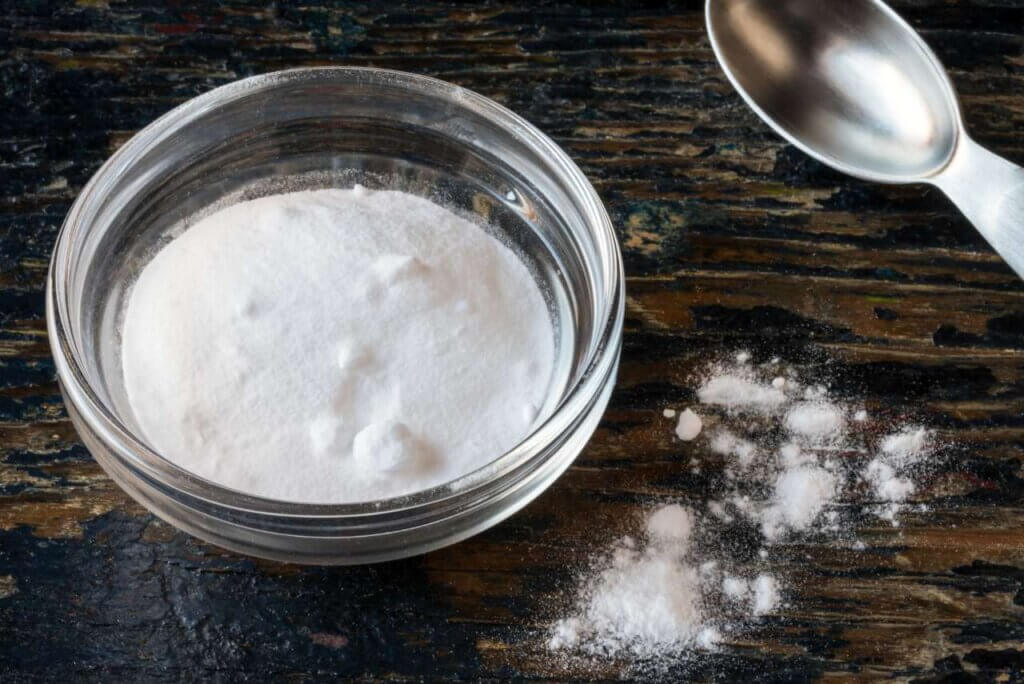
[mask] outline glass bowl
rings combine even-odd
[[[613,387],[621,346],[625,286],[621,257],[611,222],[590,183],[562,150],[529,123],[489,99],[446,82],[400,72],[359,68],[314,68],[271,73],[231,83],[184,103],[142,130],[112,156],[81,191],[58,236],[48,276],[47,323],[60,386],[73,423],[96,460],[124,490],[166,522],[217,545],[253,556],[310,564],[366,563],[415,555],[459,541],[508,517],[543,491],[569,466],[595,430]],[[120,361],[120,318],[133,280],[160,247],[212,210],[251,197],[292,190],[355,185],[417,193],[466,215],[514,249],[534,274],[549,304],[556,333],[556,367],[547,402],[530,434],[509,452],[480,455],[483,467],[450,483],[404,497],[363,503],[313,504],[260,498],[228,488],[182,470],[145,444],[126,399]]]

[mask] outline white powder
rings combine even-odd
[[[834,442],[841,438],[845,422],[842,410],[830,401],[803,401],[790,409],[785,418],[785,425],[791,434],[816,443]]]
[[[897,504],[906,500],[917,491],[917,486],[908,474],[931,452],[932,433],[924,428],[915,426],[904,428],[898,432],[884,437],[880,443],[877,456],[868,463],[861,476],[869,483],[875,496],[879,501]],[[882,517],[898,525],[895,515],[900,511],[900,507],[891,505],[883,508]]]
[[[741,620],[772,612],[780,603],[778,581],[771,575],[762,573],[753,580],[722,573],[717,560],[699,561],[692,546],[698,520],[691,510],[677,504],[656,508],[645,520],[646,541],[639,545],[630,537],[620,538],[608,555],[597,562],[593,574],[583,580],[573,613],[557,622],[550,630],[547,645],[550,650],[574,649],[591,655],[618,657],[627,656],[640,661],[665,661],[691,651],[714,649],[720,641],[720,625],[728,612],[722,603],[715,604],[716,595],[732,606],[733,617]]]
[[[693,518],[690,512],[679,506],[668,506],[655,511],[647,521],[649,543],[638,549],[628,537],[619,542],[608,558],[598,564],[598,572],[582,586],[576,614],[555,624],[548,642],[549,649],[577,648],[589,654],[612,656],[627,654],[642,660],[681,654],[686,650],[716,641],[705,622],[701,606],[702,591],[699,569],[685,561]]]
[[[355,502],[403,495],[447,482],[486,464],[524,437],[544,400],[554,361],[553,332],[547,307],[533,278],[514,253],[474,224],[429,201],[406,193],[357,189],[283,194],[236,204],[204,218],[167,245],[144,268],[130,296],[123,323],[123,371],[129,402],[145,438],[160,454],[193,473],[250,494],[305,502]]]
[[[871,484],[878,499],[890,502],[901,502],[905,500],[915,492],[916,486],[909,478],[898,476],[894,468],[880,459],[876,458],[869,463],[865,470],[865,477]]]
[[[753,615],[763,615],[771,612],[778,608],[781,603],[781,599],[778,582],[773,576],[765,574],[760,574],[753,583],[754,598],[753,602],[752,611]]]
[[[776,480],[771,504],[761,516],[762,532],[768,540],[778,539],[785,531],[803,531],[814,522],[825,506],[831,503],[837,488],[837,478],[822,467],[804,465],[783,471]]]
[[[722,593],[728,598],[734,601],[740,600],[746,597],[750,591],[750,584],[746,579],[731,576],[727,576],[723,579],[722,586]]]
[[[719,431],[711,438],[710,447],[713,452],[720,455],[735,458],[739,466],[744,469],[750,466],[757,455],[757,447],[752,442],[736,436],[729,431]]]
[[[663,409],[663,416],[670,419],[676,417],[676,410],[669,408]]]
[[[826,384],[812,377],[808,383],[774,360],[760,369],[739,355],[730,362],[714,365],[699,387],[698,396],[709,412],[719,413],[706,439],[692,430],[693,450],[704,446],[725,461],[717,473],[711,467],[707,476],[722,488],[700,508],[690,509],[675,505],[655,509],[646,520],[646,542],[639,546],[620,540],[608,558],[598,563],[591,575],[583,579],[572,615],[556,624],[548,636],[551,649],[576,649],[590,654],[673,661],[682,654],[717,648],[722,630],[741,637],[745,626],[782,608],[786,576],[771,571],[769,548],[778,543],[800,542],[807,534],[844,536],[843,508],[836,503],[858,504],[897,527],[903,502],[919,489],[915,477],[932,452],[933,435],[923,428],[894,426],[894,431],[877,442],[862,405],[835,400]],[[748,536],[752,525],[757,531],[756,561],[747,550],[722,540],[723,528],[734,526]],[[848,549],[865,550],[864,542],[849,540]]]
[[[647,519],[646,528],[648,537],[656,542],[667,542],[682,545],[686,545],[692,534],[694,523],[693,514],[685,508],[676,504],[661,507],[653,512]]]
[[[553,628],[547,644],[550,650],[555,650],[576,647],[579,643],[583,626],[582,620],[577,617],[570,617],[558,621]]]
[[[807,464],[814,464],[818,461],[812,451],[804,451],[796,444],[790,442],[780,446],[778,462],[783,469],[792,469]]]
[[[882,441],[880,447],[881,453],[896,462],[909,464],[917,459],[927,450],[930,438],[930,431],[920,427],[908,427],[897,433],[886,436]]]
[[[728,373],[711,376],[698,390],[698,397],[702,403],[722,406],[736,410],[749,410],[768,412],[786,402],[786,395],[779,389],[759,383],[750,377],[737,373]]]
[[[726,523],[732,523],[734,517],[727,513],[725,507],[722,502],[716,501],[710,501],[707,505],[707,509],[710,514]]]
[[[701,418],[689,408],[679,414],[679,417],[675,432],[678,437],[684,441],[691,441],[699,435],[702,429],[703,424]]]

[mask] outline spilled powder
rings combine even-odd
[[[744,373],[736,372],[711,377],[697,392],[701,403],[722,406],[734,411],[752,409],[762,412],[768,412],[786,402],[786,395],[778,388],[762,385]]]
[[[753,589],[754,593],[754,598],[752,608],[753,615],[758,616],[767,614],[775,610],[780,606],[781,600],[778,581],[773,576],[766,574],[760,574],[755,580]]]
[[[801,402],[789,410],[785,418],[785,426],[791,435],[817,443],[834,442],[841,439],[845,424],[845,420],[842,409],[829,401],[818,400]]]
[[[889,435],[882,440],[880,447],[880,451],[883,456],[897,463],[911,465],[918,460],[925,453],[930,437],[929,432],[923,428],[911,427],[894,434]]]
[[[699,435],[703,426],[701,418],[693,411],[687,407],[679,416],[678,422],[675,431],[677,436],[684,441],[691,441]]]
[[[929,431],[919,427],[910,427],[884,437],[881,442],[878,454],[867,465],[862,474],[863,479],[868,482],[877,501],[882,502],[877,514],[895,526],[900,525],[896,516],[900,511],[902,503],[915,494],[918,488],[915,478],[915,474],[925,462],[931,452],[933,437]]]
[[[727,431],[718,431],[711,439],[709,447],[713,453],[733,459],[743,469],[749,467],[754,461],[757,456],[757,449],[756,445]]]
[[[761,531],[765,538],[772,541],[780,538],[787,531],[797,531],[804,530],[816,520],[825,506],[832,502],[837,490],[837,479],[835,475],[823,467],[812,465],[800,465],[783,471],[777,476],[770,505],[760,513]]]
[[[939,446],[934,434],[923,426],[897,423],[886,425],[868,415],[861,402],[838,398],[817,378],[801,379],[777,357],[758,367],[744,351],[726,362],[711,366],[700,380],[696,393],[703,407],[680,411],[674,427],[694,476],[702,473],[699,464],[706,459],[721,462],[710,484],[711,495],[697,505],[664,504],[650,510],[638,535],[620,538],[592,562],[580,579],[570,613],[550,628],[547,645],[553,651],[619,659],[640,667],[658,667],[719,648],[782,608],[787,594],[787,577],[771,567],[772,547],[813,536],[845,539],[851,552],[862,551],[866,545],[851,536],[852,516],[859,510],[898,527],[900,514],[923,485]],[[745,545],[723,542],[723,531],[735,530]],[[666,408],[664,418],[678,415]]]

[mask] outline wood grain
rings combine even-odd
[[[734,94],[715,64],[703,30],[702,3],[380,3],[131,2],[84,0],[75,3],[0,1],[0,359],[0,680],[325,679],[628,678],[621,664],[554,658],[543,648],[543,629],[568,605],[576,572],[613,537],[633,530],[645,507],[668,498],[701,501],[707,482],[680,469],[700,447],[674,442],[660,409],[692,400],[693,374],[712,357],[745,347],[760,359],[782,356],[806,373],[828,373],[839,396],[862,399],[880,416],[911,415],[935,428],[950,447],[922,501],[930,512],[909,515],[899,530],[876,523],[851,504],[847,514],[868,548],[857,553],[828,538],[781,546],[774,562],[793,588],[785,613],[761,621],[719,654],[680,664],[661,678],[766,681],[837,680],[1024,681],[1024,286],[937,191],[921,186],[878,186],[845,178],[808,159],[767,131]],[[615,221],[627,264],[629,305],[621,377],[606,419],[576,465],[535,503],[503,524],[462,544],[408,561],[350,569],[299,568],[241,558],[191,539],[146,514],[107,479],[77,440],[62,408],[46,341],[42,296],[50,248],[69,203],[106,157],[140,127],[183,100],[234,79],[275,69],[312,64],[374,65],[435,75],[486,94],[527,117],[564,147],[593,181]],[[1018,0],[902,0],[893,4],[925,35],[952,73],[972,135],[1012,161],[1024,162],[1024,4]]]

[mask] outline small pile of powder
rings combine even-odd
[[[627,655],[643,660],[678,656],[693,648],[709,648],[718,638],[718,632],[703,613],[704,592],[700,569],[689,562],[690,546],[695,520],[690,510],[675,504],[656,509],[647,517],[644,538],[640,543],[630,537],[619,540],[608,555],[597,563],[595,574],[585,582],[574,614],[554,624],[547,646],[553,650],[575,648],[592,655],[615,656]]]
[[[754,600],[752,608],[752,615],[759,616],[773,612],[780,607],[782,602],[778,583],[774,576],[766,574],[759,574],[755,581],[753,588]]]
[[[813,524],[824,508],[832,502],[837,490],[837,479],[835,475],[822,467],[811,465],[802,465],[783,470],[775,481],[771,504],[759,514],[762,533],[770,542],[780,538],[785,531],[801,531]]]
[[[918,490],[917,478],[936,448],[933,433],[919,426],[893,426],[890,434],[878,440],[869,429],[867,412],[855,404],[836,400],[823,383],[803,383],[791,373],[784,377],[777,357],[760,369],[750,363],[750,355],[741,351],[732,362],[713,365],[696,392],[703,406],[718,415],[706,441],[698,439],[705,421],[690,407],[681,413],[675,429],[690,455],[703,449],[722,459],[720,496],[693,512],[674,505],[654,510],[647,520],[646,535],[640,543],[628,537],[618,541],[581,582],[573,615],[555,624],[547,645],[553,649],[575,649],[592,655],[627,656],[640,661],[660,661],[718,647],[723,630],[737,635],[744,625],[781,607],[784,580],[764,567],[772,544],[810,534],[842,534],[841,517],[835,503],[885,504],[874,512],[897,525],[900,504]],[[721,532],[708,533],[704,543],[694,544],[707,520],[730,526],[751,526],[760,537],[759,568],[751,569],[748,553],[727,544],[714,544]],[[864,549],[864,543],[851,541],[852,549]],[[867,493],[857,483],[868,482]],[[670,408],[664,417],[676,417]]]
[[[731,410],[752,409],[767,413],[786,402],[786,395],[778,388],[760,384],[748,374],[738,371],[710,377],[698,390],[698,397],[702,403],[721,406]]]
[[[932,433],[924,428],[910,427],[885,437],[881,440],[877,454],[865,467],[862,474],[863,479],[868,482],[876,499],[886,505],[882,507],[880,515],[891,522],[894,526],[899,525],[895,515],[900,512],[903,503],[917,491],[917,485],[912,476],[931,451]]]
[[[691,409],[687,408],[679,414],[678,422],[675,431],[677,436],[684,441],[691,441],[699,435],[702,429],[703,425],[701,418]]]
[[[335,503],[375,500],[403,495],[446,483],[484,465],[526,436],[545,399],[554,361],[554,333],[542,293],[520,258],[480,227],[425,199],[399,192],[360,188],[289,193],[238,203],[203,218],[159,251],[140,273],[124,313],[122,340],[124,380],[131,409],[149,444],[165,457],[193,473],[250,494],[293,501]]]
[[[903,428],[900,432],[886,436],[880,443],[879,450],[882,455],[900,465],[911,465],[919,460],[927,451],[931,435],[929,431],[920,427]]]
[[[817,400],[819,401],[804,401],[796,404],[788,411],[785,417],[785,426],[791,435],[819,444],[824,443],[834,443],[841,439],[846,422],[841,408],[829,401]]]

